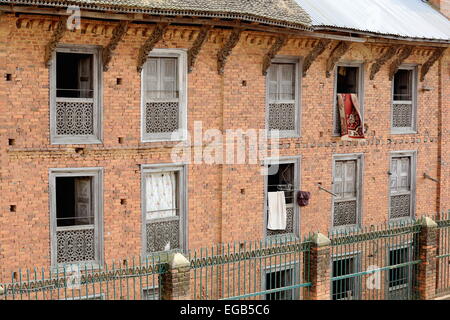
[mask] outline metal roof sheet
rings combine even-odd
[[[328,27],[352,31],[360,31],[385,35],[389,35],[407,38],[441,40],[450,41],[450,21],[442,14],[433,8],[427,3],[421,0],[295,0],[311,17],[314,29],[325,29]]]

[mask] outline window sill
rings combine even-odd
[[[388,225],[391,226],[397,226],[400,224],[410,224],[415,222],[416,221],[413,217],[409,216],[409,217],[391,218],[389,218]]]
[[[359,224],[357,225],[353,225],[337,226],[339,227],[333,226],[331,229],[331,234],[334,235],[343,235],[348,233],[359,232],[363,229],[362,228]]]
[[[84,145],[97,144],[101,144],[103,143],[99,138],[95,137],[77,137],[73,136],[75,137],[52,137],[51,140],[51,145]]]
[[[270,244],[274,244],[285,243],[295,241],[299,241],[300,239],[298,236],[292,233],[288,233],[280,235],[265,236],[265,242]]]
[[[167,251],[151,252],[147,252],[143,254],[143,259],[142,263],[157,263],[161,264],[168,263],[171,255],[173,254],[180,253],[186,256],[186,253],[181,249],[172,249]]]
[[[82,272],[87,271],[101,271],[103,270],[103,266],[102,264],[97,262],[88,261],[86,262],[79,262],[69,263],[59,264],[55,266],[52,266],[51,271],[52,269],[52,273],[59,274],[67,274],[68,272],[72,274],[75,271],[74,268],[78,268],[78,271]]]
[[[417,133],[417,131],[413,130],[405,130],[401,131],[391,131],[391,134],[394,135],[416,135]]]

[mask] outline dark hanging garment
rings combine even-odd
[[[306,206],[310,203],[309,202],[311,196],[310,192],[300,191],[297,194],[297,202],[299,206]]]

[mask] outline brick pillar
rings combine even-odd
[[[331,279],[330,281],[331,273],[331,241],[324,235],[320,233],[316,233],[311,237],[312,242],[310,255],[309,268],[309,275],[312,286],[308,288],[305,288],[305,299],[310,300],[330,300],[331,286]],[[304,271],[308,270],[308,266],[304,265]],[[309,263],[305,260],[305,264]]]
[[[168,269],[165,273],[161,275],[161,300],[190,300],[190,263],[181,253],[177,253],[171,255],[168,262]]]
[[[436,259],[437,251],[437,224],[430,218],[426,217],[422,217],[421,222],[422,227],[419,236],[419,258],[422,262],[418,266],[418,287],[419,299],[424,300],[429,300],[435,298],[436,288],[437,257]]]

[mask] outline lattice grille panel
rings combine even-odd
[[[169,133],[177,131],[179,128],[179,102],[151,102],[146,104],[146,133]]]
[[[295,130],[295,104],[283,103],[278,104],[269,104],[269,121],[268,125],[270,130],[291,131]]]
[[[94,121],[93,117],[94,109],[94,102],[56,102],[56,135],[94,135]]]
[[[147,223],[146,227],[147,247],[147,252],[157,252],[180,248],[180,220],[173,220],[171,221],[151,222]]]
[[[84,229],[80,230],[75,230],[57,231],[57,263],[69,263],[85,261],[91,261],[95,260],[95,240],[94,229]]]
[[[357,224],[357,204],[356,200],[352,200],[354,201],[336,202],[334,205],[334,209],[333,224],[336,228],[338,226],[353,225]]]
[[[412,127],[412,104],[393,104],[393,127],[396,128],[408,128]]]
[[[395,218],[408,217],[410,216],[410,195],[400,195],[398,196],[391,196],[391,211],[390,209],[391,218]]]
[[[267,229],[267,236],[271,236],[287,234],[293,234],[294,232],[294,209],[293,207],[290,207],[286,208],[286,230],[271,230]]]

